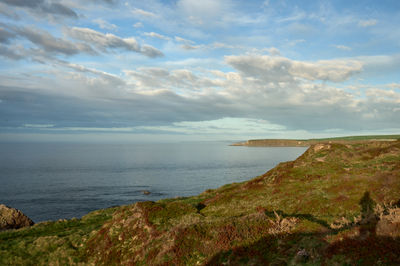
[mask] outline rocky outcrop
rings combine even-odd
[[[0,231],[5,230],[12,229],[16,229],[24,227],[33,225],[34,223],[30,218],[25,215],[20,211],[16,209],[5,206],[7,205],[0,204]]]

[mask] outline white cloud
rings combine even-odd
[[[137,71],[127,70],[124,71],[127,76],[130,77],[130,82],[135,85],[136,88],[140,90],[148,90],[152,91],[155,90],[164,89],[171,90],[177,92],[181,92],[186,91],[185,95],[189,96],[191,91],[198,91],[205,88],[215,87],[219,87],[221,85],[218,82],[206,77],[201,76],[201,77],[186,69],[181,69],[169,70],[164,68],[150,67],[144,67],[136,70]]]
[[[144,9],[134,8],[131,12],[136,15],[138,15],[144,17],[152,18],[157,17],[157,15],[151,12],[143,10]]]
[[[358,26],[363,27],[368,27],[375,26],[378,22],[378,20],[374,19],[371,19],[367,20],[361,20],[358,22]]]
[[[346,51],[350,51],[353,49],[349,47],[344,45],[334,45],[335,48]]]
[[[168,40],[172,39],[168,37],[154,32],[147,32],[143,33],[144,36],[153,37],[151,38],[156,38],[164,40]]]
[[[206,48],[206,46],[204,45],[195,45],[195,42],[178,36],[175,36],[175,41],[182,43],[180,46],[182,49],[187,50],[193,50],[202,48]]]
[[[194,44],[195,42],[178,36],[175,36],[175,40],[178,42],[181,42],[187,44]]]
[[[27,128],[51,128],[55,126],[52,124],[24,124],[23,126]]]
[[[87,28],[82,28],[75,27],[67,29],[67,32],[70,37],[84,41],[88,43],[97,47],[102,50],[106,50],[110,48],[124,48],[128,50],[139,52],[140,51],[140,47],[137,41],[133,37],[129,38],[121,38],[113,34],[109,33],[104,34],[95,30]]]
[[[140,28],[144,27],[143,23],[142,22],[138,22],[134,24],[133,27],[136,28]]]
[[[318,80],[338,82],[344,81],[354,74],[362,70],[362,66],[361,62],[354,60],[324,60],[313,62],[306,62],[291,60],[285,57],[269,56],[245,55],[247,56],[226,56],[225,58],[226,62],[238,70],[246,76],[251,76],[259,78],[266,81],[279,82],[287,82],[295,80],[295,78],[301,78],[311,80]]]
[[[101,29],[116,30],[118,27],[114,24],[112,24],[104,20],[99,18],[100,19],[96,19],[92,21],[96,23],[97,24],[98,24]]]
[[[162,52],[155,48],[148,45],[144,45],[141,47],[134,37],[126,38],[122,38],[110,33],[105,34],[88,28],[82,28],[74,27],[68,29],[67,33],[70,37],[84,41],[91,45],[92,45],[104,52],[106,52],[110,49],[124,49],[130,51],[138,52],[150,57],[158,57],[163,55]]]
[[[239,47],[232,45],[220,42],[215,42],[211,44],[211,47],[215,49],[221,49],[219,48],[229,49],[242,48],[240,47]]]
[[[276,47],[272,47],[268,49],[269,54],[273,56],[277,56],[281,54],[280,53],[279,49],[275,48]]]
[[[376,102],[392,102],[400,104],[400,94],[393,90],[382,89],[376,88],[369,88],[371,89],[367,89],[366,94],[367,97]]]
[[[180,45],[181,48],[185,50],[194,50],[202,48],[204,46],[197,45],[184,44]]]
[[[390,83],[392,84],[387,84],[388,87],[394,89],[400,89],[400,83]]]

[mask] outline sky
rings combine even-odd
[[[242,140],[258,138],[308,138],[376,134],[400,134],[400,0],[366,1],[310,1],[269,0],[265,1],[213,0],[130,1],[116,0],[0,0],[0,141],[135,141]]]

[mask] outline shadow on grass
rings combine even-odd
[[[238,246],[226,251],[219,252],[208,261],[206,265],[283,265],[309,263],[318,265],[323,264],[327,265],[334,264],[343,265],[347,264],[354,265],[400,265],[400,238],[382,237],[371,235],[365,239],[359,238],[345,238],[340,241],[329,243],[324,238],[325,234],[319,233],[304,234],[296,233],[297,234],[270,236],[264,237],[258,241],[248,245]],[[304,255],[299,255],[302,250]]]
[[[272,235],[262,238],[256,242],[247,245],[237,246],[229,250],[218,253],[208,261],[207,265],[221,265],[225,264],[232,265],[280,265],[310,263],[319,264],[383,265],[400,265],[400,238],[395,238],[384,236],[379,236],[375,233],[378,220],[374,213],[374,208],[376,204],[372,199],[369,192],[367,190],[359,202],[361,209],[361,222],[357,224],[353,224],[337,229],[333,229],[328,225],[326,221],[319,219],[309,214],[287,214],[280,210],[275,211],[280,217],[285,218],[295,217],[317,223],[331,230],[327,232],[303,233]],[[344,236],[339,240],[328,242],[327,236],[332,236],[342,231],[354,228],[357,227],[359,233],[356,237]],[[275,213],[272,211],[265,212],[268,217],[275,217]]]

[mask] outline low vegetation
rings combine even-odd
[[[282,163],[263,175],[246,182],[229,184],[215,190],[208,190],[197,196],[161,200],[157,202],[141,202],[126,206],[97,211],[79,219],[38,224],[30,228],[8,231],[0,233],[0,265],[81,264],[112,265],[252,265],[278,264],[335,265],[400,265],[400,141],[365,141],[352,143],[321,143],[311,146],[304,154],[294,161]]]

